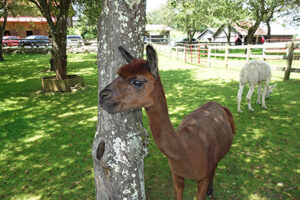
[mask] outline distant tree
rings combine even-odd
[[[42,14],[46,19],[50,28],[50,33],[53,39],[52,52],[51,50],[54,66],[56,70],[56,79],[58,80],[67,79],[67,62],[66,47],[67,25],[68,21],[69,9],[71,2],[71,0],[28,0],[36,5],[39,9]]]
[[[210,21],[211,19],[207,16],[210,16],[209,12],[211,11],[207,10],[209,3],[206,1],[194,0],[171,0],[171,5],[173,6],[174,14],[174,18],[176,22],[176,26],[181,30],[187,33],[187,37],[190,44],[196,32],[200,32],[204,30],[206,26]]]
[[[206,2],[209,4],[209,10],[211,10],[211,12],[207,13],[211,15],[208,17],[212,20],[208,21],[207,25],[211,27],[219,28],[221,27],[227,39],[227,42],[230,43],[232,27],[239,22],[244,20],[247,16],[248,12],[244,11],[241,2],[244,0],[210,0]]]
[[[15,16],[22,15],[26,15],[29,13],[35,13],[39,14],[39,12],[33,12],[35,11],[34,8],[24,1],[20,0],[19,1],[5,0],[1,0],[0,3],[0,19],[3,19],[3,22],[0,22],[0,61],[2,61],[4,60],[3,55],[2,42],[5,31],[8,16]]]
[[[250,14],[249,16],[249,20],[253,20],[255,22],[250,26],[240,26],[248,30],[247,41],[245,41],[249,44],[252,43],[254,35],[256,31],[262,22],[266,22],[268,27],[268,34],[270,34],[271,30],[269,24],[275,13],[279,13],[284,10],[285,7],[292,1],[288,0],[259,0],[261,1],[253,0],[247,0],[244,5],[245,9],[249,10]]]
[[[3,61],[4,59],[2,53],[3,53],[2,44],[3,36],[5,31],[7,20],[8,14],[10,7],[10,5],[7,0],[4,0],[0,2],[0,18],[3,19],[3,22],[1,22],[0,27],[0,61]]]
[[[97,38],[97,27],[101,12],[102,2],[102,0],[73,0],[73,2],[72,2],[77,9],[78,25],[77,23],[76,28],[80,30],[82,37],[85,38],[90,39]]]
[[[285,20],[282,21],[286,24],[289,24],[293,26],[294,27],[300,27],[300,1],[298,0],[290,0],[286,7],[282,11],[279,16]]]
[[[146,23],[149,24],[163,24],[173,28],[176,28],[176,24],[175,20],[174,9],[171,5],[171,1],[167,1],[166,3],[162,5],[159,9],[148,12],[146,16]]]

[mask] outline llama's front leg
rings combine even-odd
[[[184,178],[176,175],[177,174],[172,173],[173,183],[174,184],[175,198],[177,200],[183,200],[183,196],[184,184]]]
[[[264,90],[262,96],[262,108],[264,109],[268,108],[267,107],[265,103],[265,101],[267,90],[269,86],[269,81],[267,80],[264,85]]]
[[[244,85],[240,83],[238,92],[237,97],[238,106],[237,110],[240,114],[242,112],[241,107],[240,109],[241,105],[241,101],[244,88]]]
[[[198,181],[198,189],[197,196],[197,200],[204,200],[206,199],[206,195],[208,190],[208,186],[210,181],[209,182],[209,178],[208,178]]]
[[[254,89],[254,85],[250,85],[250,88],[247,95],[248,109],[248,110],[253,111],[254,111],[254,110],[251,105],[251,99]]]
[[[257,100],[257,104],[261,104],[261,99],[260,101],[261,95],[261,85],[262,84],[258,83],[258,92],[257,90],[258,95]]]

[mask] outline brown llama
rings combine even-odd
[[[118,77],[101,91],[99,95],[100,103],[103,108],[110,113],[116,113],[131,109],[145,107],[153,137],[159,149],[167,157],[172,174],[175,192],[175,199],[180,200],[183,198],[184,178],[194,179],[198,182],[197,200],[202,200],[206,199],[206,194],[212,196],[212,186],[217,164],[225,155],[230,149],[235,131],[235,126],[231,112],[226,108],[216,102],[208,102],[192,112],[184,118],[176,131],[174,130],[169,117],[167,104],[165,95],[158,71],[156,51],[149,44],[146,48],[147,60],[139,59],[134,58],[131,54],[121,47],[118,48],[128,63],[121,67],[118,72]]]

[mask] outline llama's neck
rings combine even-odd
[[[181,149],[179,140],[171,123],[169,116],[167,104],[162,84],[158,75],[156,83],[156,88],[157,92],[155,98],[155,102],[152,106],[145,108],[148,118],[151,131],[154,139],[158,147],[161,151],[164,154],[170,159],[175,159],[175,160],[179,159],[181,155],[180,150]]]

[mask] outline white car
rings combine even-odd
[[[83,40],[81,36],[79,35],[67,35],[67,46],[74,46],[81,47],[83,44]]]

